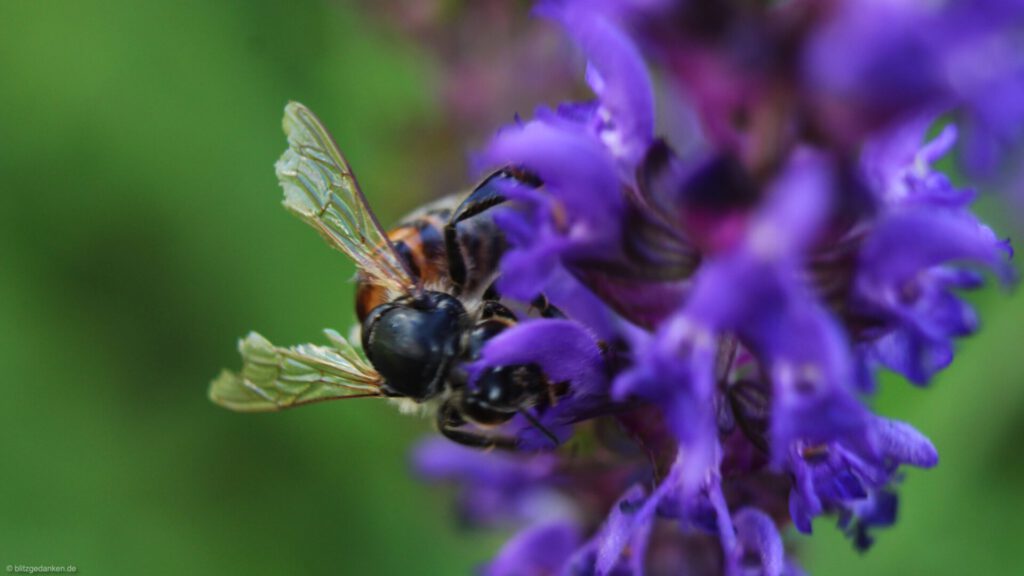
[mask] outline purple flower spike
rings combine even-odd
[[[500,191],[509,202],[490,213],[508,241],[495,281],[503,303],[512,316],[472,360],[455,359],[467,382],[446,391],[455,402],[476,391],[483,371],[530,364],[543,373],[542,383],[513,380],[506,385],[525,402],[502,413],[504,423],[489,426],[468,414],[460,424],[502,437],[509,453],[482,454],[459,447],[429,444],[418,453],[418,470],[430,479],[456,482],[461,516],[476,523],[515,522],[525,526],[485,569],[487,574],[589,575],[794,576],[804,574],[782,543],[789,526],[808,534],[816,518],[830,516],[860,550],[896,521],[904,466],[932,469],[940,460],[934,445],[911,425],[873,415],[868,399],[883,368],[921,385],[956,359],[956,339],[975,333],[980,320],[960,292],[980,288],[990,272],[1006,283],[1014,281],[1010,245],[972,212],[971,204],[997,180],[962,182],[943,171],[948,155],[985,156],[993,165],[1024,156],[1024,51],[1015,50],[1024,31],[1024,8],[1012,0],[776,2],[633,0],[627,2],[544,1],[537,12],[558,22],[587,58],[586,79],[597,98],[538,109],[534,118],[503,127],[480,156],[481,167],[519,169],[538,181]],[[658,108],[676,119],[695,112],[706,134],[655,134],[653,95],[647,66],[680,92],[665,92]],[[672,143],[691,142],[684,153]]]

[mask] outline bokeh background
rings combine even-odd
[[[279,118],[285,101],[297,98],[317,111],[335,134],[385,223],[448,187],[470,184],[465,156],[483,135],[535,101],[576,90],[562,71],[581,71],[540,23],[524,23],[480,6],[458,17],[458,2],[367,3],[199,1],[168,2],[0,0],[0,534],[0,564],[75,564],[82,574],[463,574],[493,555],[505,534],[461,530],[446,490],[420,484],[410,475],[407,452],[416,438],[430,431],[429,422],[404,417],[374,400],[335,403],[274,415],[237,415],[207,402],[206,384],[223,367],[237,367],[236,338],[255,328],[279,344],[318,340],[323,327],[347,328],[351,324],[352,266],[281,208],[272,164],[284,147]],[[958,362],[926,392],[889,380],[877,401],[881,413],[911,421],[934,440],[943,458],[938,469],[907,474],[900,522],[861,557],[826,520],[816,524],[814,541],[793,537],[814,574],[1020,574],[1024,536],[1024,299],[991,289],[975,297],[985,323],[980,335],[965,342]],[[523,73],[548,50],[565,54],[534,73]],[[461,77],[446,73],[445,60],[469,59]]]

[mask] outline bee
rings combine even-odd
[[[320,120],[304,106],[293,101],[286,106],[283,125],[290,146],[274,167],[284,191],[284,206],[316,230],[333,247],[347,255],[357,266],[356,312],[360,323],[362,352],[338,332],[326,330],[331,346],[307,344],[286,348],[276,346],[254,332],[239,342],[244,365],[238,374],[226,370],[210,385],[210,399],[223,407],[242,412],[274,411],[327,400],[373,397],[394,399],[403,410],[434,410],[437,427],[444,436],[460,444],[483,448],[516,448],[517,439],[490,431],[519,414],[557,445],[556,437],[543,427],[531,410],[542,412],[566,393],[567,385],[549,382],[539,367],[532,364],[493,367],[479,374],[471,387],[467,365],[477,359],[486,342],[519,322],[514,304],[504,304],[494,285],[505,241],[489,210],[505,201],[505,185],[540,187],[541,181],[524,171],[509,167],[493,173],[464,198],[450,197],[423,207],[386,234],[372,212],[348,164]],[[552,318],[564,316],[541,295],[522,313]]]

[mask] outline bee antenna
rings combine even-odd
[[[543,425],[535,416],[525,409],[519,409],[518,411],[531,425],[542,433],[551,441],[554,447],[559,446],[559,441],[555,434]]]

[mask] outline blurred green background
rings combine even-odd
[[[423,48],[355,6],[317,2],[165,2],[0,0],[0,339],[0,564],[76,564],[82,574],[247,573],[464,574],[493,554],[502,535],[461,532],[448,504],[449,492],[417,483],[408,473],[407,450],[430,423],[401,416],[382,403],[352,401],[273,415],[237,415],[207,403],[206,384],[222,367],[237,367],[236,338],[255,328],[279,344],[317,340],[321,328],[350,326],[352,267],[281,207],[272,164],[285,146],[279,123],[284,102],[296,98],[316,110],[339,139],[382,220],[388,222],[438,192],[416,126],[441,122],[435,63]],[[865,556],[859,557],[828,522],[818,522],[813,543],[801,538],[810,571],[817,574],[1005,574],[1023,566],[1024,487],[1024,354],[1020,353],[1024,300],[991,290],[977,298],[986,328],[963,346],[961,360],[926,392],[888,381],[878,403],[881,412],[909,420],[932,437],[943,455],[939,469],[907,474],[901,521]]]

